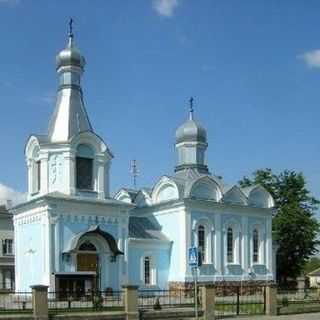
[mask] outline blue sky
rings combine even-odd
[[[137,159],[140,171],[138,186],[152,186],[162,174],[172,174],[175,163],[174,136],[176,128],[187,118],[189,96],[195,97],[195,118],[207,128],[209,144],[207,155],[211,172],[222,176],[229,185],[259,168],[269,167],[278,172],[284,169],[303,171],[313,193],[320,198],[320,150],[319,146],[320,126],[320,42],[320,1],[271,0],[267,1],[246,0],[242,1],[214,0],[90,0],[64,1],[0,0],[1,67],[0,72],[0,143],[1,147],[0,183],[22,192],[26,190],[26,168],[23,150],[29,133],[46,133],[48,122],[54,107],[54,98],[56,89],[55,54],[65,46],[68,19],[73,16],[76,43],[86,58],[87,64],[83,82],[86,106],[95,131],[103,137],[115,156],[111,170],[111,186],[113,191],[132,184],[129,166],[131,159]]]

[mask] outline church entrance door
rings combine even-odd
[[[99,269],[99,255],[98,255],[96,246],[90,241],[87,240],[80,245],[78,249],[77,258],[77,271],[80,272],[91,272],[95,274],[93,281],[90,286],[91,286],[93,291],[94,290],[99,289],[99,276],[100,278]],[[83,285],[86,291],[88,284],[88,283]]]
[[[87,253],[79,253],[77,256],[77,270],[80,271],[88,271],[97,272],[98,270],[98,258],[97,254]]]

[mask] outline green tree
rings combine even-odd
[[[277,254],[277,278],[281,285],[286,285],[288,278],[295,278],[301,274],[308,259],[318,251],[317,248],[320,242],[316,239],[320,230],[320,224],[314,216],[320,202],[312,196],[306,186],[306,182],[302,173],[286,170],[277,175],[273,173],[271,169],[262,169],[254,172],[252,178],[244,177],[239,183],[241,187],[245,187],[257,184],[262,185],[274,197],[276,212],[273,221],[273,238],[276,240],[279,247]]]

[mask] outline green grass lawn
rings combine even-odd
[[[0,315],[11,314],[28,314],[32,313],[32,309],[1,309],[0,307]]]

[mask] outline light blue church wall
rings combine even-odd
[[[129,266],[130,266],[128,272],[129,283],[135,284],[140,286],[140,288],[158,288],[163,289],[167,288],[168,284],[169,269],[170,253],[170,247],[167,245],[162,246],[156,245],[153,246],[146,243],[132,243],[135,241],[130,241],[129,246],[129,256],[128,254]],[[143,263],[144,257],[151,257],[151,285],[145,286],[144,282],[143,271]]]
[[[40,221],[27,224],[22,224],[17,227],[18,239],[16,238],[17,243],[16,246],[17,250],[16,255],[18,258],[16,262],[16,267],[17,279],[20,285],[19,286],[20,290],[28,292],[31,290],[29,286],[36,284],[45,284],[44,274],[46,270],[46,264],[44,251],[46,246],[44,235],[44,231]],[[29,277],[22,277],[22,273],[27,273]]]
[[[169,281],[184,281],[184,271],[185,273],[184,264],[186,255],[185,242],[182,240],[185,239],[185,214],[181,211],[176,211],[178,212],[173,212],[157,214],[155,216],[158,222],[162,227],[162,231],[168,238],[172,243],[172,247],[170,251],[169,270]]]
[[[197,210],[191,210],[191,225],[189,231],[191,235],[191,245],[197,245],[197,229],[200,224],[205,226],[206,230],[207,261],[204,261],[203,265],[200,269],[200,275],[207,276],[211,275],[216,276],[216,279],[239,280],[243,279],[243,277],[248,278],[250,273],[252,277],[257,277],[262,280],[272,270],[268,270],[267,260],[268,247],[267,234],[268,236],[267,225],[268,218],[271,224],[271,217],[246,214],[241,211],[241,215],[237,214],[216,212],[204,212]],[[227,252],[226,233],[229,226],[234,227],[234,263],[228,263],[226,258]],[[253,264],[253,232],[254,228],[258,228],[259,232],[259,261]],[[191,270],[187,266],[187,274],[191,275]]]

